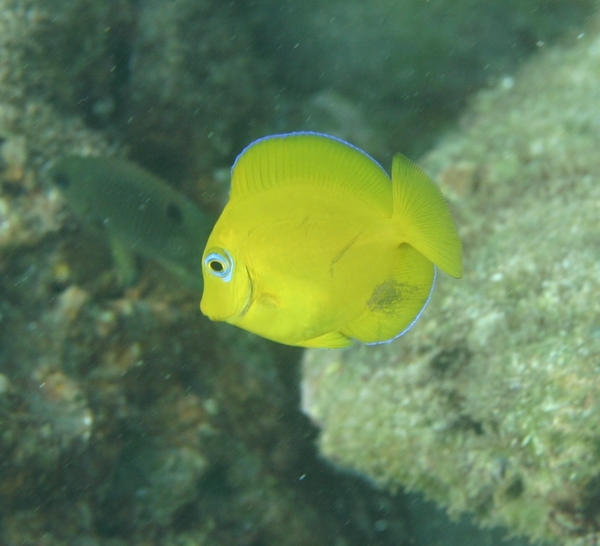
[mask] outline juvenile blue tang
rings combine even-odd
[[[239,155],[233,166],[229,199],[208,240],[202,259],[204,282],[201,311],[212,320],[227,322],[274,341],[294,346],[340,348],[350,345],[355,340],[371,344],[395,339],[413,325],[429,300],[435,277],[435,266],[457,279],[463,275],[461,243],[446,203],[439,189],[421,169],[401,154],[394,155],[391,179],[380,165],[364,152],[340,139],[317,133],[292,133],[266,137],[252,143]]]

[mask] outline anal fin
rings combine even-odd
[[[431,262],[411,246],[407,244],[401,244],[392,259],[391,269],[392,273],[388,278],[376,285],[368,300],[365,304],[365,310],[362,315],[345,326],[341,331],[344,335],[368,344],[379,343],[391,340],[403,334],[416,322],[429,300],[433,287],[435,276],[435,268]]]
[[[342,348],[350,346],[353,341],[346,336],[338,332],[329,332],[331,333],[324,334],[306,341],[301,342],[303,347],[312,348]]]
[[[136,259],[132,252],[129,250],[128,246],[121,242],[121,240],[116,237],[110,237],[109,240],[113,258],[114,265],[116,269],[119,282],[121,285],[126,287],[135,285],[139,278]]]

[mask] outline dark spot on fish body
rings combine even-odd
[[[64,189],[68,188],[71,184],[71,180],[67,173],[61,171],[57,171],[59,172],[54,173],[52,177],[54,182],[59,188]]]
[[[367,306],[374,312],[380,312],[389,315],[395,314],[399,304],[410,294],[416,291],[417,287],[405,283],[401,283],[393,279],[390,279],[376,286],[367,302]]]
[[[169,202],[166,206],[166,216],[168,220],[177,225],[180,225],[183,221],[183,213],[181,209],[177,204],[173,202]]]

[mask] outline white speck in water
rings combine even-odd
[[[501,88],[505,90],[509,90],[513,88],[515,82],[513,77],[509,76],[505,76],[501,81]]]

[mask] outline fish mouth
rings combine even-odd
[[[231,294],[223,294],[217,291],[209,297],[205,291],[200,304],[201,311],[212,321],[221,321],[236,325],[247,313],[254,300],[254,293],[252,281],[249,276],[244,286]],[[221,305],[221,300],[229,304],[227,305]]]

